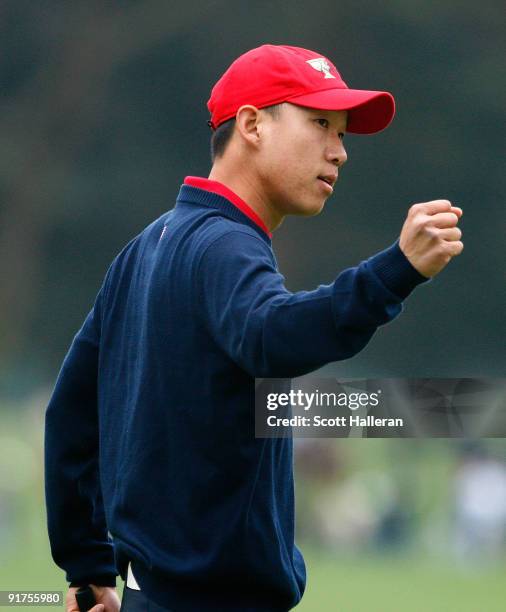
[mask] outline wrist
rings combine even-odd
[[[83,579],[70,582],[69,587],[84,587],[89,585],[93,585],[99,587],[107,587],[116,588],[116,576],[106,575],[100,576],[92,576],[84,578]]]

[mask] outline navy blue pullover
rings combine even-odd
[[[282,612],[298,604],[306,585],[303,557],[294,543],[294,502],[292,440],[254,438],[254,377],[295,377],[359,353],[377,329],[400,313],[402,300],[424,279],[411,265],[396,244],[355,267],[343,271],[334,282],[311,291],[289,292],[277,268],[269,235],[231,200],[193,184],[182,185],[175,207],[148,226],[124,248],[111,264],[93,307],[73,341],[63,363],[46,414],[45,447],[45,481],[48,526],[52,555],[72,584],[114,584],[118,571],[124,579],[129,560],[141,589],[155,602],[177,612]]]

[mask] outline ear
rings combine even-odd
[[[257,146],[260,138],[261,131],[262,115],[257,107],[250,105],[243,105],[238,110],[236,114],[236,127],[241,137],[250,144]]]

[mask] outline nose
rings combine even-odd
[[[347,160],[347,153],[345,148],[343,142],[337,135],[328,146],[326,153],[326,159],[331,162],[335,164],[339,169]]]

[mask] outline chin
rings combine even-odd
[[[324,201],[298,208],[296,213],[300,216],[308,217],[315,216],[321,213],[325,205],[325,201]]]
[[[326,202],[326,198],[315,198],[314,196],[304,199],[297,199],[292,197],[284,198],[285,204],[280,207],[284,215],[289,215],[305,217],[310,217],[315,216],[322,212]],[[281,199],[277,201],[282,201]]]

